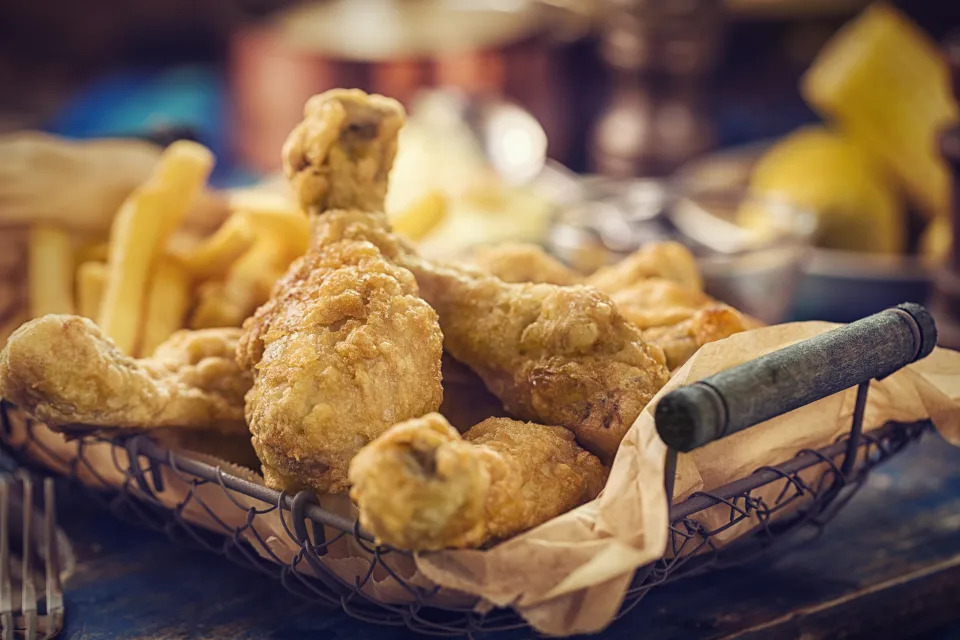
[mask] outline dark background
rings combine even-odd
[[[187,65],[210,87],[206,121],[190,123],[196,134],[223,156],[235,149],[230,128],[229,43],[239,28],[263,19],[291,2],[259,0],[3,0],[0,4],[0,132],[21,128],[45,128],[77,137],[98,133],[77,114],[77,103],[89,98],[92,86],[101,102],[111,100],[101,85],[106,81],[121,96],[125,85],[136,86],[162,70]],[[829,36],[860,7],[825,14],[808,11],[781,16],[774,12],[728,16],[729,23],[720,59],[707,84],[706,106],[716,125],[716,146],[727,146],[778,135],[816,118],[800,100],[796,81]],[[568,98],[574,118],[569,124],[571,143],[559,159],[578,170],[587,168],[587,133],[606,97],[609,79],[598,54],[595,34],[563,50],[562,65],[581,80]],[[940,41],[960,22],[960,3],[947,0],[902,0],[895,3]]]

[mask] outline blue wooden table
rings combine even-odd
[[[674,583],[650,594],[640,606],[601,635],[604,640],[687,638],[782,638],[885,637],[960,638],[960,448],[951,447],[932,434],[873,473],[869,483],[815,542],[781,557],[773,556],[752,564]],[[77,571],[66,585],[67,620],[63,637],[73,640],[125,638],[202,638],[239,640],[320,638],[383,639],[411,637],[407,630],[375,626],[352,620],[344,614],[299,601],[284,592],[280,584],[205,552],[184,550],[160,535],[121,522],[64,492],[60,522],[73,541],[78,559]],[[497,640],[530,637],[530,632],[499,635]]]

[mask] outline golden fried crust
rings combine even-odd
[[[247,433],[243,416],[243,395],[251,383],[251,376],[239,368],[233,355],[239,333],[238,329],[213,329],[194,332],[179,332],[157,348],[156,357],[136,360],[125,355],[89,319],[68,315],[48,315],[25,324],[12,334],[0,356],[0,394],[36,418],[53,426],[114,427],[142,428],[169,427],[216,430],[225,433]]]
[[[675,369],[682,365],[704,344],[724,338],[735,333],[756,327],[758,323],[734,309],[715,300],[701,291],[664,278],[653,277],[641,280],[611,295],[624,317],[643,331],[643,338],[664,350],[670,369]]]
[[[420,286],[420,293],[438,312],[446,348],[452,356],[474,370],[511,415],[572,428],[583,446],[609,462],[630,424],[669,376],[660,350],[643,343],[641,333],[624,321],[609,298],[592,288],[506,283],[477,268],[437,264],[419,257],[390,231],[385,214],[334,210],[318,217],[313,236],[327,242],[364,240],[376,244],[382,252],[413,272]]]
[[[503,539],[542,523],[596,497],[605,483],[607,471],[598,458],[579,446],[572,432],[564,428],[521,422],[507,418],[490,418],[467,430],[463,439],[473,445],[486,446],[504,459],[505,465],[489,465],[491,483],[486,505],[486,528],[491,539]]]
[[[398,103],[354,91],[331,91],[311,99],[306,108],[304,121],[293,131],[284,150],[284,167],[304,209],[315,214],[310,253],[320,253],[339,243],[371,243],[388,259],[414,272],[423,296],[437,310],[448,350],[456,358],[471,367],[513,415],[571,428],[585,447],[611,460],[624,434],[644,406],[668,378],[661,351],[644,343],[638,330],[624,321],[608,298],[594,290],[581,287],[565,291],[556,286],[508,284],[479,270],[440,267],[420,258],[392,234],[382,208],[387,175],[396,147],[396,132],[404,118]],[[269,438],[259,440],[266,479],[283,487],[295,476],[324,476],[334,460],[304,469],[321,451],[304,447],[304,436],[289,442],[283,438],[275,448]],[[314,293],[285,301],[286,291],[305,279],[300,266],[279,284],[273,298],[248,326],[252,337],[241,346],[240,360],[245,367],[268,357],[279,367],[288,356],[267,353],[265,336],[270,333],[256,329],[275,307],[304,306],[306,298],[318,299]],[[252,431],[273,431],[272,422],[287,419],[248,411]],[[431,344],[424,325],[419,336],[395,337],[393,344]],[[344,485],[341,477],[310,485],[338,490]],[[324,438],[323,445],[335,445],[337,456],[352,451]],[[263,364],[257,368],[257,382],[247,401],[255,400]],[[432,385],[432,372],[422,370],[420,376],[426,386]],[[399,386],[393,393],[401,400],[410,395]],[[422,347],[415,364],[427,365]],[[276,332],[301,331],[293,324]],[[393,415],[398,421],[420,414]],[[368,433],[385,427],[379,422]],[[288,464],[283,470],[276,466],[285,460]],[[294,422],[278,430],[288,432]]]
[[[662,242],[644,246],[617,263],[600,269],[586,279],[586,283],[608,293],[613,293],[624,289],[643,279],[655,277],[671,280],[691,289],[699,290],[703,289],[703,283],[694,257],[686,247],[676,242]]]
[[[361,525],[382,541],[398,548],[422,550],[479,545],[485,537],[484,527],[486,502],[491,480],[490,467],[503,464],[502,460],[488,451],[473,450],[440,415],[434,413],[396,425],[358,453],[350,466],[351,498],[359,507]]]
[[[343,241],[362,241],[369,242],[376,246],[386,258],[397,262],[404,255],[413,253],[412,248],[392,232],[387,215],[381,211],[363,211],[352,209],[326,211],[322,215],[313,217],[311,227],[311,245],[316,250]]]
[[[610,295],[621,312],[629,321],[642,330],[650,328],[676,324],[689,319],[698,309],[719,304],[700,290],[690,288],[674,281],[661,278],[649,278],[637,282]]]
[[[639,330],[627,322],[607,296],[590,287],[505,283],[493,276],[406,258],[404,263],[415,273],[423,296],[438,311],[445,346],[453,357],[471,367],[502,402],[509,413],[525,419],[563,426],[574,431],[580,444],[606,461],[611,461],[624,434],[669,375],[661,350],[644,342]]]
[[[530,243],[506,243],[475,248],[471,261],[481,269],[507,282],[516,283],[530,282],[562,285],[587,284],[611,295],[640,284],[651,278],[671,282],[690,291],[702,291],[703,283],[694,257],[686,247],[676,242],[660,242],[644,246],[613,265],[604,267],[587,277],[582,276],[559,261],[538,245]]]
[[[670,369],[680,367],[700,346],[755,326],[755,322],[707,295],[701,289],[702,283],[692,255],[685,247],[676,243],[663,243],[649,245],[635,252],[616,265],[602,269],[585,279],[563,265],[536,245],[517,243],[480,248],[474,252],[474,264],[507,282],[537,282],[569,285],[578,282],[586,282],[608,293],[619,310],[628,321],[643,331],[643,337],[663,349]]]
[[[674,370],[683,364],[704,344],[722,339],[739,332],[753,328],[751,320],[731,307],[717,303],[717,304],[695,311],[687,318],[676,324],[649,328],[643,332],[644,338],[661,348],[665,353],[669,367]]]
[[[476,266],[506,282],[517,283],[529,282],[534,283],[545,283],[561,285],[570,285],[582,282],[583,277],[544,251],[539,245],[528,243],[503,243],[501,244],[479,247],[473,251],[472,261]]]
[[[148,366],[161,367],[176,375],[181,383],[219,395],[229,400],[234,407],[242,407],[244,396],[252,385],[252,375],[240,367],[236,360],[236,349],[243,330],[237,327],[177,331],[157,347],[151,357],[140,361]],[[243,432],[247,433],[245,422]]]
[[[255,384],[247,396],[246,414],[268,486],[291,490],[307,486],[322,492],[344,492],[347,487],[346,474],[349,461],[359,449],[396,422],[436,410],[442,399],[440,367],[442,340],[434,310],[418,296],[416,284],[410,272],[385,260],[373,244],[362,242],[341,242],[304,255],[277,286],[273,299],[245,323],[245,333],[238,349],[239,362],[255,372]]]
[[[304,119],[289,136],[283,148],[283,168],[305,211],[317,213],[333,209],[356,209],[362,211],[383,211],[388,182],[388,174],[397,151],[397,135],[405,120],[403,107],[393,99],[377,95],[369,95],[359,90],[336,89],[311,97],[304,107]]]
[[[606,291],[622,314],[629,322],[643,331],[643,337],[663,349],[670,369],[678,368],[702,345],[757,326],[756,322],[705,294],[700,288],[701,282],[692,256],[687,249],[676,243],[651,244],[639,250],[617,265],[603,269],[587,279],[578,278]],[[484,248],[476,252],[474,262],[483,269],[507,282],[536,282],[570,284],[576,275],[535,245],[519,243]]]
[[[403,549],[430,550],[454,547],[472,547],[511,536],[537,525],[595,497],[602,487],[607,472],[597,458],[579,448],[570,432],[562,428],[519,422],[504,418],[491,418],[470,429],[462,439],[440,414],[431,414],[394,426],[358,454],[350,467],[351,497],[359,507],[361,524],[381,542]]]
[[[419,297],[414,276],[390,259],[401,249],[382,211],[388,175],[396,150],[397,134],[404,120],[402,107],[393,100],[356,91],[334,90],[311,98],[305,108],[305,120],[291,133],[283,150],[284,170],[304,210],[311,214],[311,241],[307,252],[276,284],[270,300],[245,322],[237,357],[242,366],[254,372],[254,385],[246,399],[246,415],[268,487],[293,490],[308,486],[319,492],[338,493],[347,490],[347,468],[355,453],[394,423],[437,410],[442,398],[440,363],[442,340],[435,311]]]

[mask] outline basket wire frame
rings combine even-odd
[[[84,456],[84,447],[98,439],[89,435],[80,440],[78,456],[68,461],[47,448],[43,455],[62,463],[74,479],[82,469],[91,499],[125,520],[166,534],[174,541],[222,555],[233,562],[277,579],[294,595],[371,623],[406,627],[422,634],[450,636],[519,629],[528,625],[510,609],[475,610],[472,604],[439,607],[430,603],[438,588],[409,584],[394,567],[393,558],[411,556],[410,552],[380,545],[353,520],[323,509],[309,490],[290,495],[241,478],[183,452],[165,449],[143,434],[111,437],[113,463],[124,479],[118,492]],[[652,588],[684,577],[752,560],[788,533],[805,529],[804,541],[814,538],[857,491],[873,467],[891,457],[932,428],[931,422],[895,423],[864,433],[862,427],[869,382],[859,386],[850,430],[826,448],[803,450],[781,465],[760,467],[748,476],[712,491],[699,491],[670,507],[668,549],[664,557],[638,570],[624,598],[618,617],[634,609]],[[367,569],[348,581],[330,569],[323,560],[331,545],[349,536],[369,554]],[[297,544],[298,552],[287,562],[277,556],[253,525],[266,514],[279,514],[286,534]],[[197,489],[216,485],[245,516],[241,526],[228,525],[206,503]],[[378,569],[404,590],[410,601],[400,604],[378,601],[363,589]],[[156,497],[163,490],[163,469],[191,487],[182,501],[171,510]],[[672,497],[677,452],[668,452],[665,476],[667,495]],[[9,404],[0,400],[0,436],[12,433]],[[184,516],[187,508],[199,509],[209,520],[207,529],[192,523]],[[750,530],[728,545],[722,540],[724,533],[739,525]],[[705,526],[703,515],[708,511],[724,513],[718,526]],[[230,492],[246,495],[263,504],[260,508],[240,504]],[[32,436],[37,424],[26,420],[29,446],[44,447]],[[126,452],[127,464],[116,455],[122,448]]]

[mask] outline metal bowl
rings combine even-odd
[[[879,256],[832,250],[815,249],[804,266],[803,275],[798,285],[791,315],[797,320],[819,319],[841,322],[849,322],[903,302],[927,303],[932,290],[932,273],[930,267],[915,256]]]
[[[788,315],[790,319],[803,320],[813,319],[840,322],[849,322],[903,302],[927,303],[932,290],[932,268],[916,255],[880,255],[818,248],[814,247],[802,264],[801,275],[795,289],[795,297]],[[690,163],[676,174],[672,182],[675,188],[690,191],[704,190],[741,192],[745,190],[755,162],[771,143],[765,141],[717,153]]]
[[[742,228],[731,222],[736,210],[750,200],[745,191],[704,192],[695,194],[673,188],[663,181],[639,180],[629,182],[589,179],[584,182],[586,196],[579,202],[566,208],[558,215],[548,240],[548,249],[582,272],[587,272],[616,261],[648,242],[675,240],[687,245],[697,258],[708,293],[765,322],[776,323],[788,318],[809,249],[813,230],[812,217],[804,211],[778,203],[765,203],[764,210],[777,219],[772,231],[763,235]]]

